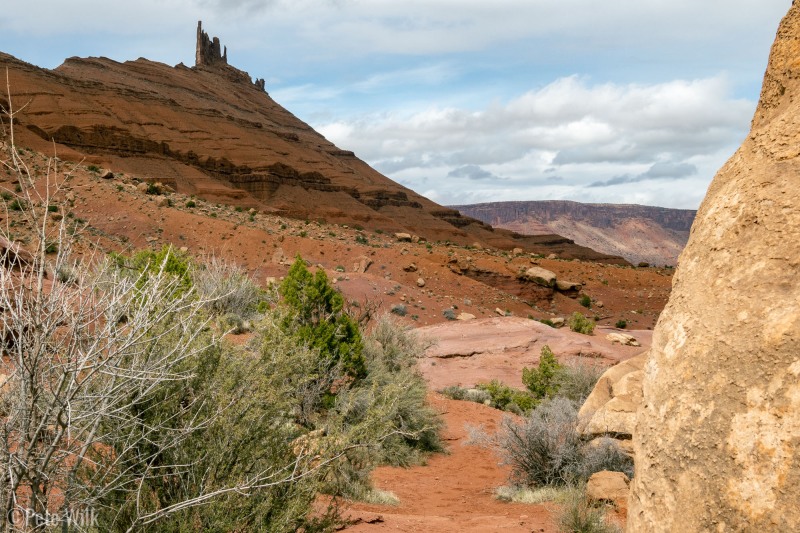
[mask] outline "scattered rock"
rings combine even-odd
[[[395,237],[398,242],[412,242],[412,237],[410,234],[406,233],[394,233]]]
[[[476,316],[472,314],[464,312],[463,312],[458,315],[456,319],[459,320],[464,321],[469,320],[473,320],[477,317]]]
[[[555,286],[558,291],[565,292],[578,292],[582,290],[582,283],[568,281],[556,280],[556,284]]]
[[[279,247],[273,254],[272,259],[272,263],[281,265],[285,263],[287,258],[283,249]]]
[[[617,332],[613,332],[606,335],[606,339],[612,342],[612,344],[617,343],[627,346],[640,346],[640,344],[635,337],[631,336],[633,335]]]
[[[559,328],[564,326],[566,322],[565,318],[561,317],[556,317],[549,320],[554,327]]]
[[[411,242],[415,243],[419,243],[420,241],[420,237],[417,235],[412,235],[411,238]]]
[[[603,308],[604,307],[604,303],[601,301],[596,301],[594,305],[599,308]]]
[[[512,250],[512,254],[516,256],[522,255],[523,253],[523,249],[521,248],[515,248]]]
[[[137,191],[138,191],[142,193],[147,193],[148,189],[148,183],[146,182],[140,182],[136,187]]]
[[[503,310],[499,308],[496,308],[494,312],[500,316],[506,316],[506,312]]]
[[[546,287],[554,287],[556,283],[556,274],[541,267],[535,266],[527,269],[520,277],[537,284]]]
[[[409,272],[415,272],[417,271],[417,267],[416,264],[412,263],[403,268],[404,271]]]
[[[552,253],[547,256],[547,259],[552,260],[558,259],[558,255],[554,253]]]
[[[373,260],[366,256],[358,256],[355,261],[353,265],[353,272],[360,273],[364,273],[368,270],[369,266],[373,264]]]
[[[115,178],[115,177],[114,173],[109,170],[101,170],[99,174],[100,179],[110,180]]]
[[[417,286],[421,288],[425,286],[426,283],[425,280],[421,277],[416,280],[416,282]]]
[[[168,198],[164,196],[156,196],[155,198],[156,206],[159,207],[167,207],[171,204]]]
[[[188,251],[188,247],[184,246],[182,247],[180,247],[179,250],[182,253],[187,253]]]
[[[630,481],[626,474],[621,472],[605,471],[601,471],[593,474],[589,479],[586,486],[586,496],[589,501],[602,502],[611,502],[619,509],[627,509]]]
[[[0,251],[3,257],[5,266],[10,267],[30,265],[34,262],[34,256],[18,243],[10,241],[7,238],[0,236]]]

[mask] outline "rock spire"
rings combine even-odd
[[[202,21],[198,21],[197,31],[196,54],[196,66],[211,66],[221,64],[227,65],[227,47],[222,48],[218,37],[209,38],[208,34],[202,29]]]

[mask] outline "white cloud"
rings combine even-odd
[[[417,190],[428,187],[441,202],[459,203],[465,200],[567,198],[583,201],[607,201],[628,202],[645,197],[656,204],[695,208],[714,172],[741,142],[755,103],[732,97],[726,77],[645,85],[592,84],[586,79],[575,76],[557,80],[538,90],[530,91],[504,103],[495,103],[480,111],[451,108],[432,108],[364,116],[317,126],[320,132],[339,146],[352,150],[391,177]],[[563,180],[558,182],[548,181],[554,174]],[[642,193],[643,187],[654,192]]]

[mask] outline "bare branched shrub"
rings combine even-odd
[[[531,487],[578,485],[585,482],[593,473],[604,470],[622,471],[632,477],[632,462],[611,438],[597,445],[586,444],[577,432],[577,405],[567,398],[559,396],[543,402],[531,411],[527,418],[519,422],[510,418],[505,418],[497,435],[487,435],[479,429],[472,429],[471,434],[472,443],[494,448],[511,468],[510,481],[514,486]]]
[[[259,303],[268,299],[267,293],[258,287],[243,268],[235,263],[212,255],[201,262],[192,269],[192,278],[197,291],[206,298],[208,307],[214,314],[223,315],[230,313],[234,313],[245,319],[254,316],[258,310]]]

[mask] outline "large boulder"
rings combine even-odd
[[[627,526],[630,532],[667,532],[800,531],[800,314],[800,75],[800,3],[795,2],[780,26],[749,137],[715,177],[698,212],[687,247],[681,255],[673,283],[673,292],[654,332],[652,348],[644,370],[643,399],[633,436],[636,462]]]
[[[556,274],[546,269],[536,266],[534,266],[527,269],[521,276],[524,279],[545,287],[554,287],[556,284]]]
[[[579,411],[578,432],[587,439],[609,436],[621,440],[623,449],[630,449],[629,444],[633,434],[636,418],[636,412],[642,402],[642,384],[643,370],[647,355],[647,351],[608,369],[601,377]]]

